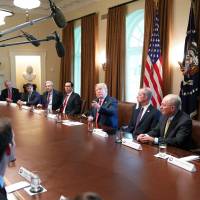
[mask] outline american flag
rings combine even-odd
[[[156,11],[156,13],[154,17],[153,30],[151,37],[151,38],[148,51],[147,59],[145,64],[145,68],[143,80],[143,86],[151,88],[152,92],[153,92],[153,96],[151,100],[153,105],[154,106],[158,108],[159,108],[163,97],[162,89],[163,81],[162,63],[161,50],[160,44],[159,25],[159,20],[158,11]]]

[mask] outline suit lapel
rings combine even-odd
[[[161,120],[160,132],[161,136],[164,136],[165,128],[167,120],[167,117],[165,117],[161,119],[162,121]],[[166,133],[166,135],[167,135],[167,134]]]
[[[143,121],[144,121],[145,118],[147,118],[152,109],[152,106],[150,105],[145,112],[142,117],[138,125]]]
[[[72,102],[74,95],[73,91],[72,93],[69,97],[68,102],[67,100],[67,105],[68,105]]]
[[[168,136],[170,132],[172,133],[172,131],[171,130],[175,127],[178,121],[179,115],[180,112],[176,113],[176,114],[170,123],[170,124],[166,133],[166,138]],[[166,119],[166,121],[167,121],[167,120]],[[165,124],[166,124],[166,123],[165,122]]]

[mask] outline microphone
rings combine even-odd
[[[40,44],[40,42],[32,35],[25,32],[21,30],[21,31],[27,40],[31,42],[31,44],[35,46],[36,47],[38,47]]]
[[[64,15],[60,9],[56,6],[54,2],[51,1],[53,0],[49,0],[50,6],[50,8],[52,12],[52,16],[56,24],[59,28],[63,28],[65,27],[67,23]]]
[[[65,49],[63,45],[60,40],[60,38],[57,32],[56,31],[54,32],[56,43],[55,48],[56,46],[57,55],[60,57],[64,57],[65,53]]]

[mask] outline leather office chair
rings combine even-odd
[[[81,99],[81,112],[80,113],[81,115],[84,114],[86,106],[86,100]]]
[[[135,103],[127,102],[120,102],[119,100],[118,105],[118,125],[119,129],[120,127],[128,125],[129,122],[131,118],[133,107],[136,107],[136,104]]]
[[[194,153],[200,154],[200,121],[194,120],[192,120],[192,135],[193,145],[193,149],[190,150]]]

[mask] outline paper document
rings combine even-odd
[[[69,126],[71,126],[82,125],[83,123],[75,121],[67,120],[62,120],[62,124]]]
[[[7,193],[11,193],[23,188],[30,186],[30,185],[31,184],[26,181],[20,181],[22,182],[18,182],[11,185],[5,187]]]

